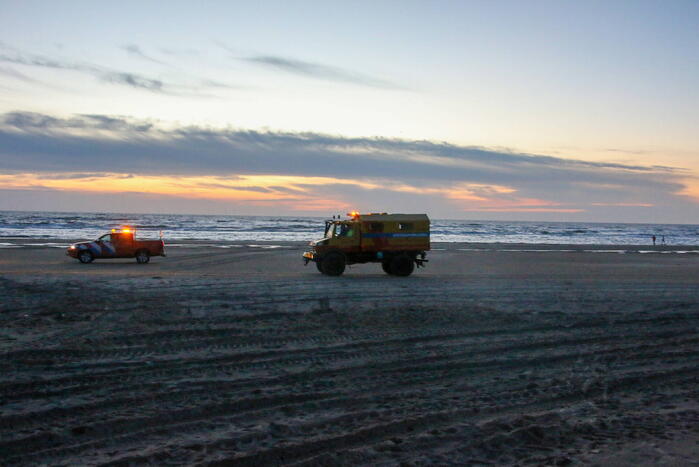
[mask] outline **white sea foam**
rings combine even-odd
[[[593,249],[589,250],[583,250],[584,252],[589,253],[607,253],[626,254],[628,250],[613,250],[607,249],[603,250],[599,249]]]

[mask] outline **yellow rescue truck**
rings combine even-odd
[[[387,274],[399,276],[409,276],[414,270],[415,266],[424,268],[426,261],[426,251],[430,250],[430,222],[427,214],[394,214],[378,213],[362,214],[351,212],[346,220],[335,219],[325,221],[324,239],[310,243],[312,249],[302,254],[306,265],[311,261],[315,262],[318,270],[325,275],[338,276],[344,272],[346,265],[374,262],[381,263],[383,269]]]

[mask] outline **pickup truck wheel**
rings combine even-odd
[[[90,251],[86,250],[83,250],[78,253],[78,259],[81,263],[86,264],[90,263],[94,260],[94,256],[93,255]]]
[[[393,274],[397,276],[409,276],[414,270],[414,262],[412,258],[406,254],[402,254],[393,258],[390,264],[390,268]]]
[[[387,274],[392,275],[391,264],[389,261],[383,261],[381,264],[383,271]]]
[[[331,276],[340,276],[344,272],[345,268],[345,260],[344,256],[338,253],[328,253],[322,260],[321,267],[324,274]]]
[[[317,261],[315,261],[315,263],[316,267],[319,272],[323,273],[322,266],[321,262]]]
[[[150,258],[149,252],[145,250],[140,250],[136,253],[136,257],[137,263],[142,264],[148,263]]]

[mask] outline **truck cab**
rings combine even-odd
[[[310,243],[311,249],[303,254],[305,263],[313,261],[320,272],[327,275],[342,275],[346,265],[373,262],[381,263],[384,272],[391,275],[404,276],[410,275],[416,266],[421,268],[427,261],[424,256],[430,248],[429,237],[429,218],[424,214],[397,214],[375,213],[362,215],[356,212],[351,212],[346,220],[334,219],[325,221],[324,238]]]
[[[317,244],[319,251],[322,251],[334,248],[338,248],[344,251],[360,250],[360,223],[351,219],[350,221],[327,221],[326,228],[325,238]]]

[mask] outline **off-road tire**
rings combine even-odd
[[[90,263],[94,260],[94,256],[90,251],[86,250],[82,250],[77,255],[78,259],[81,263],[86,264]]]
[[[341,276],[345,269],[346,263],[344,255],[337,253],[329,253],[323,257],[321,265],[322,271],[325,275],[334,276]]]
[[[411,257],[406,254],[401,254],[392,258],[390,265],[390,269],[393,275],[405,277],[410,275],[414,270],[415,266],[414,261]]]
[[[136,259],[137,263],[141,264],[145,264],[149,262],[150,258],[149,252],[146,250],[140,250],[136,252]]]
[[[386,261],[382,261],[381,265],[383,270],[386,274],[392,275],[393,274],[391,268],[391,262],[387,260]]]
[[[319,272],[323,273],[322,267],[322,263],[320,261],[316,261],[314,262],[316,266],[316,267]]]

